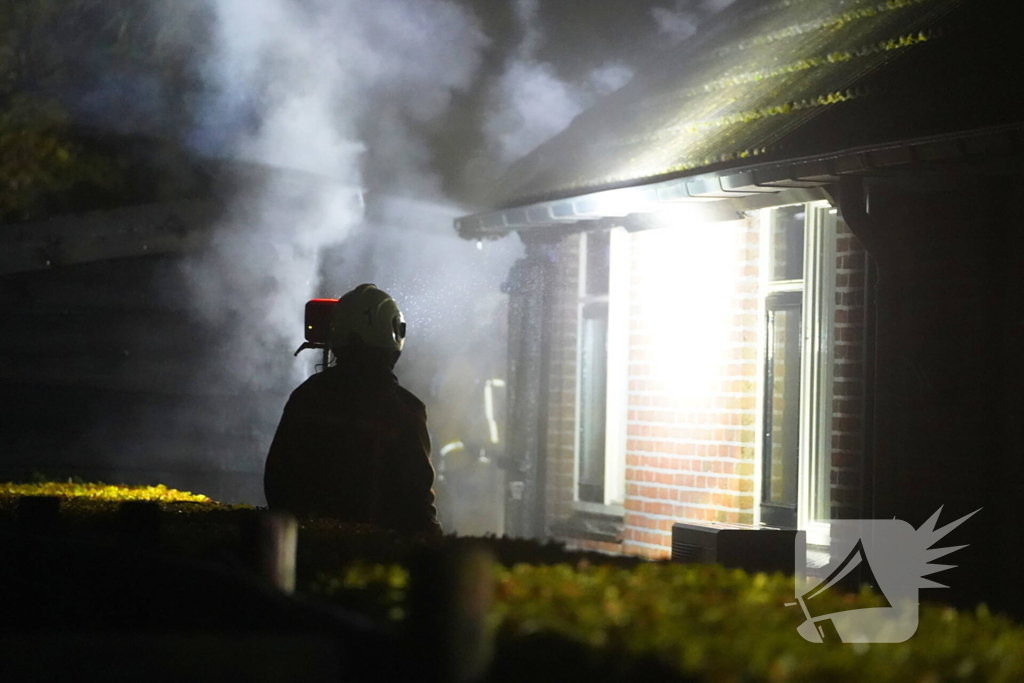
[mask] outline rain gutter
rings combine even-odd
[[[455,220],[455,229],[462,238],[472,240],[499,239],[512,232],[523,232],[563,227],[578,230],[596,229],[607,225],[609,219],[621,219],[628,216],[631,230],[658,226],[648,218],[655,213],[670,212],[680,218],[708,222],[732,220],[746,211],[831,197],[828,188],[837,184],[845,177],[925,166],[930,168],[952,162],[974,161],[1020,153],[1024,136],[1024,124],[1017,124],[902,142],[890,145],[857,148],[831,154],[731,169],[623,187],[469,215]]]
[[[220,204],[210,200],[181,200],[172,202],[124,207],[110,210],[64,215],[41,221],[0,226],[0,275],[43,270],[98,261],[190,251],[208,242],[208,228],[222,212]]]

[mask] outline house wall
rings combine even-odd
[[[287,394],[249,391],[231,385],[232,364],[246,365],[243,355],[215,363],[222,346],[218,331],[197,321],[187,308],[190,298],[178,256],[152,256],[110,260],[0,276],[0,314],[5,322],[0,328],[0,397],[5,408],[0,433],[0,480],[25,480],[37,473],[56,478],[72,477],[132,484],[163,484],[209,495],[223,501],[262,504],[262,463]]]
[[[553,278],[554,286],[549,305],[547,328],[550,334],[549,349],[548,402],[549,410],[546,449],[547,462],[545,499],[546,527],[569,516],[573,511],[576,417],[577,330],[580,236],[574,234],[566,237],[554,251]]]
[[[921,590],[921,600],[949,600],[969,607],[981,600],[1021,608],[1020,590],[1016,577],[1004,584],[999,580],[1009,558],[1020,558],[1020,530],[1012,532],[1013,541],[1000,540],[1000,526],[1014,525],[1020,494],[1019,466],[1020,442],[1006,439],[1005,423],[1020,423],[1020,414],[1008,411],[1004,381],[1018,381],[1003,350],[1009,329],[1006,313],[1021,272],[1008,269],[1011,263],[1020,263],[1013,218],[1014,207],[1005,188],[1012,187],[1014,175],[1003,178],[962,175],[911,184],[896,178],[870,186],[871,213],[866,222],[879,238],[878,331],[874,455],[874,518],[899,518],[918,528],[941,507],[937,528],[978,510],[973,517],[940,541],[939,546],[967,546],[938,562],[955,566],[931,577],[950,588]],[[1019,564],[1011,569],[1019,577]]]
[[[882,241],[874,246],[870,284],[863,246],[840,219],[837,231],[834,291],[832,408],[829,498],[833,518],[896,517],[917,527],[943,505],[939,526],[980,508],[974,517],[940,542],[946,546],[962,545],[951,568],[934,577],[951,588],[922,590],[921,598],[971,605],[982,598],[1024,613],[1016,583],[1022,546],[1012,524],[1014,504],[1020,499],[1019,392],[1020,282],[1021,240],[1011,228],[1019,222],[1019,206],[981,182],[953,189],[905,186],[872,185],[872,220]],[[730,294],[727,354],[713,363],[721,394],[696,399],[657,379],[677,371],[658,322],[669,315],[664,294],[665,230],[631,234],[629,436],[625,468],[626,494],[621,543],[581,540],[568,533],[557,537],[579,547],[660,557],[668,555],[671,523],[685,519],[750,522],[754,515],[757,354],[758,350],[756,224],[749,222],[724,225],[732,241],[732,274],[739,276]],[[558,276],[549,313],[551,361],[548,387],[551,411],[546,441],[548,458],[547,527],[573,513],[572,485],[575,397],[576,238],[569,237],[555,249]],[[874,367],[866,367],[866,338],[873,344]],[[863,398],[872,385],[873,407]]]
[[[670,554],[672,524],[680,521],[754,524],[759,471],[756,463],[761,333],[759,315],[759,217],[752,215],[741,221],[704,226],[679,226],[631,233],[629,241],[629,341],[627,414],[617,417],[626,421],[625,494],[621,543],[576,538],[560,524],[577,511],[573,493],[575,465],[579,235],[567,235],[552,252],[554,275],[547,320],[549,358],[547,392],[549,409],[545,448],[545,530],[576,547],[660,557]],[[861,477],[864,418],[865,249],[840,220],[837,228],[832,337],[834,341],[831,449],[824,462],[829,469],[828,511],[832,518],[855,518],[861,515],[863,490]]]
[[[754,521],[754,447],[756,418],[758,237],[756,218],[714,226],[713,249],[718,261],[707,264],[707,242],[700,229],[647,231],[631,234],[628,388],[627,435],[623,539],[620,544],[567,538],[576,546],[656,557],[669,555],[671,524],[682,520],[750,523]],[[557,248],[555,288],[550,309],[549,421],[546,445],[547,459],[546,519],[548,526],[572,514],[576,385],[576,332],[579,237],[570,235]]]
[[[830,469],[829,473],[831,513],[831,519],[854,519],[863,517],[862,503],[863,491],[863,458],[865,365],[865,279],[866,256],[863,246],[844,221],[838,220],[836,240],[833,329],[833,384]]]
[[[999,522],[998,533],[993,535],[993,546],[1002,562],[993,573],[992,582],[1001,589],[999,605],[1019,620],[1024,618],[1024,592],[1019,590],[1020,567],[1024,564],[1024,544],[1020,543],[1020,528],[1014,521],[1021,501],[1024,497],[1024,460],[1021,456],[1024,440],[1024,393],[1020,389],[1024,382],[1024,331],[1024,262],[1024,188],[1018,182],[1005,199],[1003,210],[997,219],[1005,231],[997,249],[1004,257],[998,284],[1003,290],[1001,332],[998,347],[1001,382],[999,397],[1003,409],[999,435],[1002,447],[997,466],[1001,481],[992,494],[995,519]]]
[[[626,511],[624,535],[626,550],[650,556],[666,556],[670,549],[671,524],[680,521],[754,522],[754,448],[756,419],[758,236],[755,218],[740,222],[701,227],[678,239],[667,230],[634,234],[632,254],[628,434],[626,457]],[[696,268],[693,258],[664,258],[672,250],[704,250],[703,258],[714,259],[713,270],[693,278],[677,278],[676,269]],[[713,245],[705,245],[700,230],[720,232]],[[678,316],[682,324],[674,328],[658,322]],[[700,302],[724,287],[714,303],[706,306]],[[711,338],[695,346],[690,343],[697,335]],[[673,285],[686,287],[676,292],[662,291]],[[681,308],[666,310],[665,299]]]

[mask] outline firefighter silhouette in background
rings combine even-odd
[[[392,371],[405,343],[405,321],[395,301],[373,284],[363,284],[343,296],[334,307],[330,327],[330,348],[337,362],[309,378],[290,395],[265,465],[264,489],[269,507],[302,516],[321,515],[351,522],[369,523],[408,533],[439,533],[433,490],[434,477],[424,403],[399,385]]]
[[[503,378],[506,362],[504,348],[494,343],[495,331],[491,323],[463,329],[462,340],[434,376],[432,390],[432,411],[431,422],[435,448],[433,461],[438,473],[439,514],[446,531],[464,535],[502,534],[504,530],[503,460],[506,384]],[[474,319],[493,322],[499,313],[491,302],[481,295],[475,307]]]

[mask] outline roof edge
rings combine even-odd
[[[599,221],[634,214],[652,213],[670,207],[683,208],[706,220],[727,220],[743,207],[765,208],[792,202],[786,191],[821,188],[836,183],[845,175],[894,170],[913,165],[965,161],[1019,154],[1024,143],[1024,122],[1007,125],[881,145],[856,148],[820,155],[739,167],[728,167],[709,172],[660,176],[546,200],[469,215],[454,220],[455,229],[462,238],[472,240],[499,239],[510,233]]]

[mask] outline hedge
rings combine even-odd
[[[804,641],[795,630],[804,618],[799,608],[783,606],[794,601],[793,577],[746,573],[713,565],[686,565],[568,552],[559,546],[504,539],[476,539],[498,558],[493,570],[495,590],[488,621],[497,643],[493,680],[575,680],[584,674],[608,678],[611,672],[631,671],[617,677],[625,681],[647,670],[680,677],[716,681],[1024,681],[1024,629],[982,607],[970,613],[933,605],[923,605],[918,633],[906,643],[877,645],[814,644]],[[470,541],[450,537],[437,541],[404,538],[372,527],[303,519],[300,532],[299,591],[318,600],[354,609],[400,628],[406,616],[410,558],[426,544],[448,549]],[[102,529],[119,500],[158,500],[166,514],[164,550],[172,552],[207,552],[238,537],[231,529],[254,510],[224,505],[163,487],[137,488],[64,484],[30,488],[0,484],[0,522],[10,518],[16,496],[45,493],[66,497],[62,513],[85,528]],[[830,596],[832,610],[882,605],[879,597],[867,590],[857,595]]]
[[[715,681],[1024,681],[1024,628],[979,607],[973,614],[935,605],[923,605],[917,635],[902,644],[814,644],[804,641],[796,630],[804,618],[798,607],[784,607],[795,596],[792,576],[750,574],[713,565],[644,563],[630,569],[581,562],[577,564],[495,566],[495,597],[491,612],[491,626],[497,633],[499,653],[518,639],[547,631],[599,650],[596,659],[609,663],[641,656],[652,656],[681,673]],[[357,564],[336,573],[322,574],[310,591],[345,605],[374,610],[377,617],[401,620],[409,572],[397,565]],[[879,596],[866,589],[857,595],[833,596],[822,611],[885,605]]]
[[[150,486],[130,486],[68,481],[70,482],[45,482],[28,484],[8,483],[0,483],[0,510],[13,508],[14,503],[18,497],[29,496],[55,496],[63,499],[71,504],[71,509],[82,511],[108,508],[110,503],[119,503],[125,501],[150,501],[164,503],[194,502],[218,505],[207,496],[168,488],[164,485]]]

